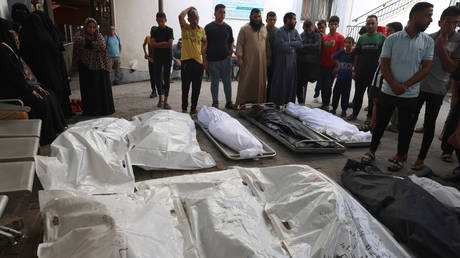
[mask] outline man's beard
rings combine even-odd
[[[251,20],[249,24],[250,24],[250,25],[254,31],[259,31],[263,24],[262,22],[258,22],[258,23],[252,20]]]
[[[296,26],[292,23],[289,23],[288,25],[288,29],[289,31],[294,29],[295,27]]]

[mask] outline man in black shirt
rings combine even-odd
[[[221,79],[223,83],[226,102],[225,108],[229,109],[233,108],[231,93],[231,58],[233,51],[233,45],[234,41],[233,34],[231,27],[223,21],[225,17],[225,6],[221,4],[215,5],[215,21],[205,26],[206,35],[208,42],[206,52],[208,69],[211,79],[211,92],[213,101],[212,106],[219,108],[218,93],[219,80]]]
[[[160,96],[159,101],[157,107],[167,109],[171,109],[171,107],[168,103],[169,90],[170,86],[170,73],[172,61],[172,55],[173,33],[173,29],[165,25],[166,21],[166,15],[162,12],[158,12],[156,16],[156,20],[158,24],[158,27],[152,27],[151,34],[151,46],[155,48],[154,55],[154,65],[155,83]],[[160,75],[163,71],[163,76]]]

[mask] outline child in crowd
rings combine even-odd
[[[337,77],[333,92],[332,104],[332,108],[331,113],[335,114],[340,100],[341,98],[341,107],[342,111],[341,116],[346,118],[346,113],[348,106],[349,98],[351,89],[351,85],[353,76],[354,56],[352,51],[354,43],[354,39],[351,37],[347,37],[344,42],[344,49],[337,52],[333,55],[333,59],[336,61],[336,65],[334,69],[334,74],[337,74]]]

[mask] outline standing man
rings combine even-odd
[[[411,169],[420,170],[423,166],[427,154],[433,139],[435,131],[437,118],[445,96],[449,88],[450,74],[456,71],[460,60],[460,33],[454,32],[460,21],[460,8],[456,6],[451,6],[443,11],[439,23],[440,31],[429,35],[435,40],[435,44],[433,62],[431,70],[427,76],[421,83],[420,94],[418,98],[417,114],[417,118],[424,103],[425,104],[424,133],[421,148],[417,159]]]
[[[300,36],[295,28],[296,22],[296,15],[291,12],[287,12],[283,18],[284,26],[279,29],[275,32],[275,41],[273,61],[273,79],[269,97],[269,102],[274,102],[278,108],[282,105],[286,104],[289,102],[295,102],[296,95],[297,81],[296,49],[300,47],[302,43],[300,40]]]
[[[211,79],[211,84],[212,106],[218,108],[219,104],[218,98],[219,96],[219,81],[222,80],[226,101],[225,109],[233,109],[232,99],[231,78],[231,71],[232,67],[231,62],[231,57],[233,53],[234,39],[232,29],[229,25],[224,22],[226,12],[225,11],[225,5],[221,4],[217,4],[215,7],[215,21],[210,23],[205,26],[206,37],[208,41],[206,53],[208,64],[208,69]]]
[[[391,164],[388,168],[391,171],[398,171],[404,167],[404,162],[406,161],[410,143],[417,118],[417,103],[420,90],[420,81],[426,77],[431,70],[434,47],[434,40],[428,35],[423,32],[428,27],[432,20],[433,8],[432,4],[425,2],[419,2],[413,6],[410,12],[408,24],[404,30],[391,35],[386,40],[383,47],[381,57],[381,71],[384,78],[381,95],[380,95],[377,106],[376,126],[373,132],[371,144],[369,151],[361,158],[362,162],[373,162],[375,159],[375,153],[385,130],[389,122],[394,109],[397,107],[399,111],[399,129],[397,153],[394,157],[390,158]]]
[[[173,65],[173,70],[180,70],[181,68],[181,60],[180,62],[181,57],[182,41],[182,40],[180,37],[177,44],[173,45],[172,51]]]
[[[376,15],[369,15],[366,20],[365,28],[367,32],[359,37],[354,51],[355,55],[355,91],[353,101],[353,112],[347,119],[351,121],[356,120],[362,106],[364,94],[366,90],[370,91],[370,86],[374,75],[378,65],[382,47],[386,37],[381,33],[377,32],[378,20]],[[370,93],[369,96],[369,106],[368,110],[367,121],[371,121],[374,94]]]
[[[329,34],[323,36],[322,41],[322,54],[320,64],[320,83],[321,87],[322,107],[323,110],[328,111],[332,93],[332,86],[334,78],[333,70],[336,63],[332,56],[338,51],[344,48],[344,36],[337,32],[336,31],[339,25],[340,20],[338,16],[331,16],[328,23],[329,30]]]
[[[142,46],[143,48],[144,54],[144,58],[148,60],[148,66],[150,79],[151,89],[151,93],[149,97],[153,98],[157,97],[157,93],[155,85],[154,66],[154,49],[151,45],[150,41],[151,41],[150,35],[151,34],[147,35]],[[154,28],[152,27],[151,31]]]
[[[314,24],[310,20],[306,20],[303,25],[303,33],[300,35],[302,44],[300,48],[297,49],[297,98],[299,104],[305,104],[306,95],[308,82],[316,82],[319,78],[319,62],[321,47],[321,34],[315,31],[314,30]]]
[[[267,23],[266,27],[268,35],[268,39],[270,47],[272,51],[270,56],[273,56],[274,45],[275,33],[278,28],[276,27],[275,26],[277,19],[276,13],[272,11],[271,11],[267,13],[266,22]],[[270,63],[267,68],[267,101],[268,101],[270,94],[270,90],[272,81],[273,73],[272,65]]]
[[[188,106],[188,96],[190,89],[190,84],[192,84],[192,90],[190,114],[196,114],[196,110],[201,87],[203,72],[203,67],[207,70],[206,50],[207,40],[205,30],[198,25],[199,19],[198,11],[193,7],[189,7],[180,13],[179,17],[179,21],[181,28],[182,40],[181,63],[182,96],[182,112],[186,113]],[[185,20],[186,14],[188,18],[188,24]]]
[[[321,40],[326,34],[326,30],[327,24],[325,20],[320,20],[319,22],[318,20],[315,30],[316,31],[321,34]],[[319,78],[316,82],[313,103],[320,103],[322,102],[319,97],[320,97],[321,86]],[[320,72],[318,71],[318,79],[320,75],[319,74]],[[321,57],[321,51],[320,53],[320,59]]]
[[[118,85],[120,80],[121,80],[120,65],[120,56],[122,49],[122,47],[120,39],[118,35],[116,35],[115,30],[115,26],[111,25],[113,26],[110,26],[110,30],[109,35],[104,36],[105,41],[106,43],[107,53],[109,64],[110,69],[113,69],[114,73],[114,81],[111,83],[114,85]]]
[[[173,42],[173,29],[165,25],[167,20],[165,13],[159,11],[156,15],[156,19],[158,26],[151,31],[151,44],[155,49],[154,54],[155,64],[154,62],[155,83],[156,87],[158,90],[159,99],[157,107],[167,109],[171,109],[171,107],[168,103],[168,99],[170,86],[170,75],[172,60],[172,52],[171,50]]]
[[[267,30],[262,22],[260,9],[255,8],[251,10],[250,17],[250,22],[242,27],[238,35],[237,44],[237,49],[238,65],[240,68],[240,74],[236,104],[240,105],[248,103],[262,103],[266,101],[266,96],[267,66],[270,62],[270,58],[271,54],[269,42],[267,36]]]

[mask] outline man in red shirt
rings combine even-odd
[[[332,57],[336,52],[344,48],[344,36],[337,32],[336,31],[339,25],[339,17],[335,16],[331,16],[328,22],[329,34],[322,37],[322,51],[320,63],[320,83],[321,87],[322,109],[329,111],[329,106],[331,97],[332,87],[333,82],[334,78],[333,70],[336,63]]]

